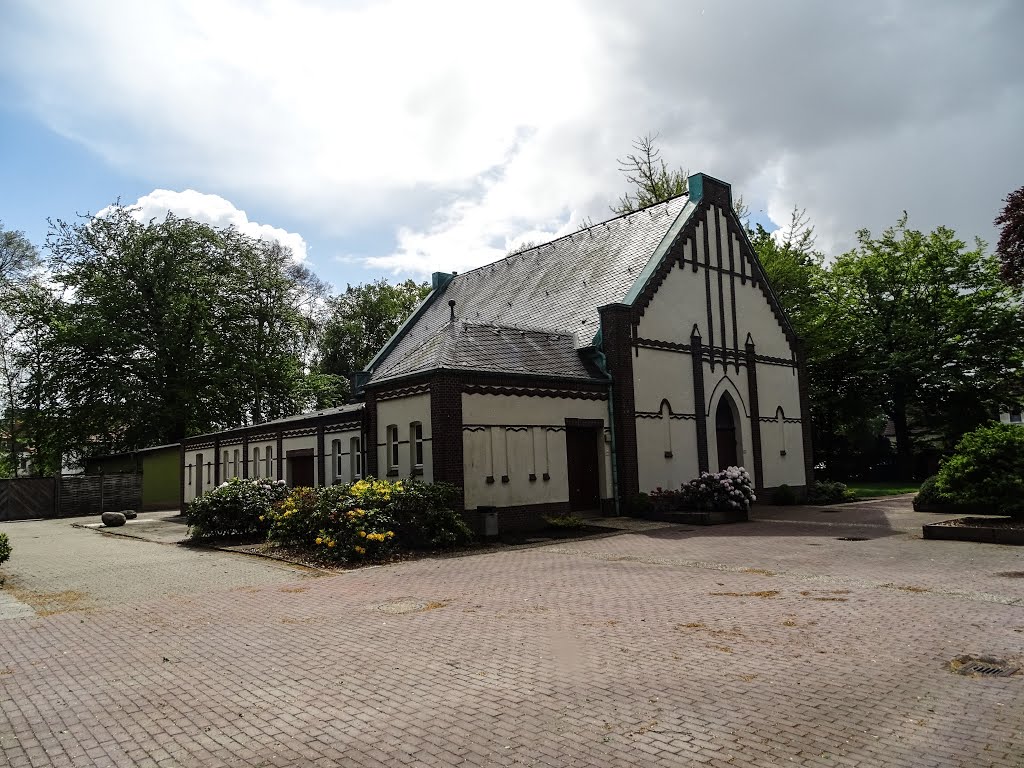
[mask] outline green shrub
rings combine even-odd
[[[467,544],[474,536],[460,513],[455,508],[460,500],[461,490],[458,486],[441,482],[430,484],[417,481],[404,481],[392,494],[390,501],[390,510],[395,522],[400,544],[404,547],[414,549],[447,549]]]
[[[0,564],[2,564],[9,559],[12,549],[8,537],[5,533],[0,533]]]
[[[565,530],[572,530],[584,528],[588,524],[581,518],[575,517],[570,514],[561,516],[545,517],[544,519],[548,527]]]
[[[288,490],[284,482],[267,479],[249,479],[235,478],[222,484],[189,504],[187,511],[189,533],[192,538],[203,538],[227,536],[266,534],[270,526],[270,516],[274,504],[287,495]]]
[[[937,476],[933,475],[923,481],[918,492],[913,499],[913,507],[915,511],[944,511],[955,506],[953,498],[948,494],[941,491],[938,487]]]
[[[643,492],[629,498],[626,504],[626,512],[631,515],[639,517],[643,517],[654,511],[655,506],[650,495]]]
[[[992,512],[1024,518],[1024,427],[1010,424],[992,423],[965,435],[957,445],[952,456],[943,464],[937,477],[937,487],[940,492],[948,495],[959,505],[979,507]]]
[[[826,480],[824,481],[814,481],[808,486],[805,501],[808,505],[826,505],[856,500],[856,492],[849,489],[843,482]]]
[[[771,503],[775,505],[784,506],[797,504],[798,499],[797,494],[793,488],[787,484],[782,484],[774,490],[772,494]]]

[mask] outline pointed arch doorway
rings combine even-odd
[[[731,396],[727,392],[722,395],[717,406],[715,418],[716,437],[719,471],[731,466],[739,466],[739,459],[736,406]]]

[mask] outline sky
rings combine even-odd
[[[168,211],[279,240],[336,287],[383,277],[422,279],[434,271],[462,271],[493,260],[525,240],[540,242],[574,231],[585,218],[601,221],[626,187],[618,162],[642,134],[655,133],[667,163],[727,180],[768,228],[785,224],[794,205],[805,209],[825,254],[835,256],[855,245],[857,229],[881,230],[907,211],[912,228],[953,227],[962,239],[996,241],[993,221],[1006,194],[1024,184],[1024,6],[1016,0],[918,0],[841,3],[818,0],[630,0],[520,0],[516,2],[284,0],[71,1],[0,0],[0,221],[43,246],[50,218],[65,220],[122,202],[161,219]]]

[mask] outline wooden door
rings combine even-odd
[[[290,487],[315,487],[314,458],[310,451],[310,455],[288,456],[288,474]]]
[[[566,429],[567,460],[570,510],[574,512],[600,512],[599,440],[601,433],[599,429],[588,427],[570,427]]]

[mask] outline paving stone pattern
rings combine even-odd
[[[1024,570],[1021,551],[990,545],[921,541],[902,500],[865,507],[859,518],[835,523],[816,510],[768,510],[758,523],[696,530],[668,527],[603,538],[448,559],[425,560],[322,577],[271,581],[0,622],[0,753],[9,766],[661,766],[1024,766],[1024,677],[978,680],[949,673],[944,664],[964,652],[1019,658],[1024,647],[1024,580],[995,575]],[[383,612],[377,606],[404,598],[424,609],[408,613]],[[161,548],[148,542],[117,541],[121,547]],[[867,535],[868,542],[837,542],[843,535]]]

